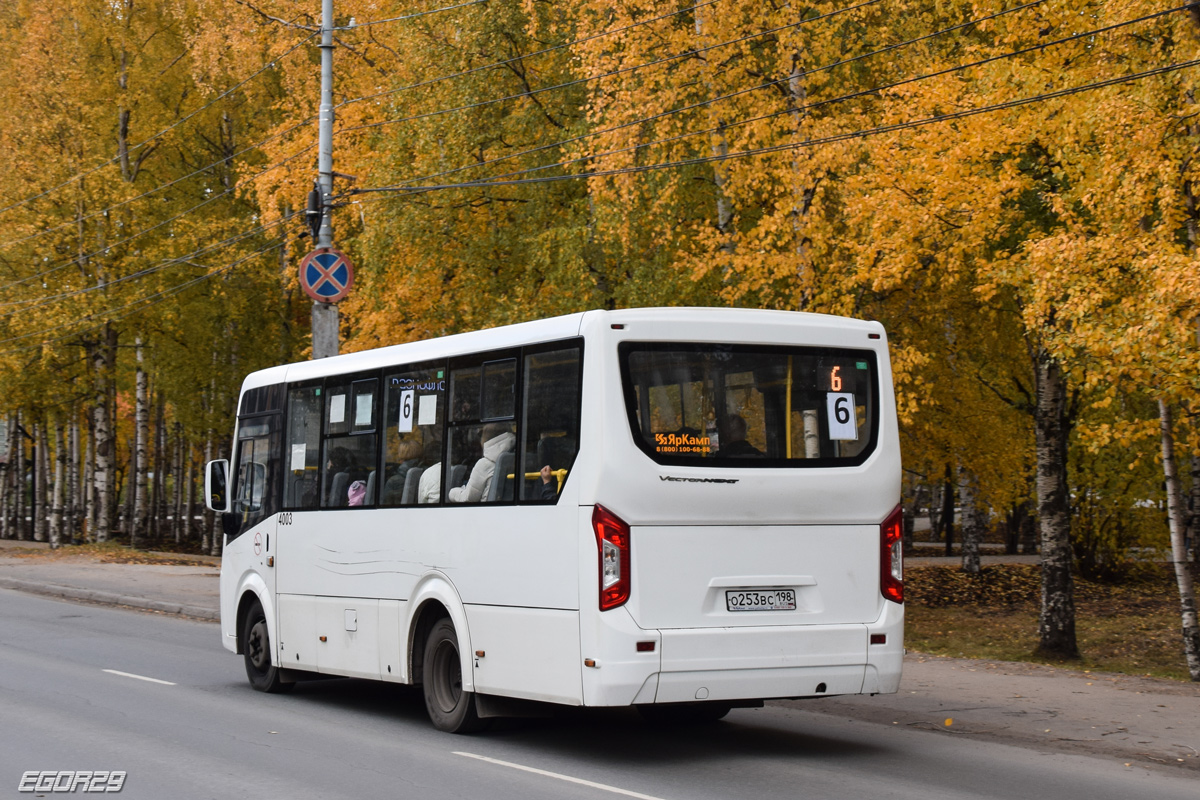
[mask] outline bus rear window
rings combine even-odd
[[[848,349],[628,342],[618,345],[624,391],[633,436],[642,449],[660,464],[733,467],[850,466],[861,464],[875,447],[878,427],[878,385],[875,352]]]

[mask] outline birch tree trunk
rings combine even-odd
[[[18,410],[17,415],[17,446],[14,464],[16,465],[14,486],[15,490],[15,523],[16,538],[27,541],[30,537],[30,533],[26,523],[26,509],[27,493],[25,444],[22,422],[24,422],[24,415]]]
[[[717,116],[715,126],[718,130],[711,144],[712,153],[715,160],[713,166],[713,179],[716,192],[716,225],[723,238],[720,250],[731,259],[724,265],[724,278],[727,282],[732,276],[733,270],[732,257],[735,253],[737,245],[734,236],[733,224],[734,212],[727,195],[727,174],[723,159],[729,153],[728,140],[725,134],[725,121]],[[695,33],[699,41],[703,38],[703,19],[699,0],[697,0],[693,9]],[[710,76],[705,82],[710,98],[718,96],[718,92]],[[700,56],[706,70],[711,70],[706,56]],[[698,41],[697,48],[703,46]]]
[[[182,540],[182,512],[183,451],[182,432],[182,425],[178,422],[174,422],[173,428],[172,488],[171,507],[171,535],[175,544],[179,545]]]
[[[960,537],[961,541],[962,571],[971,574],[977,574],[981,571],[980,546],[985,530],[982,510],[979,505],[977,493],[971,476],[963,474],[961,478],[960,495],[961,516],[962,520]]]
[[[194,464],[189,446],[185,450],[185,464],[186,478],[184,486],[182,532],[184,541],[191,542],[193,534],[193,511],[195,478],[194,473]]]
[[[64,503],[64,533],[68,543],[74,543],[80,527],[79,512],[80,486],[80,443],[78,417],[78,409],[73,406],[70,411],[68,426],[68,457],[66,483],[66,495]]]
[[[212,545],[212,540],[215,529],[215,513],[206,510],[202,526],[201,543],[201,551],[205,553],[210,552]],[[213,433],[210,429],[205,445],[205,452],[204,461],[206,464],[213,459]]]
[[[48,447],[45,418],[34,424],[35,457],[34,462],[34,473],[32,506],[33,524],[33,539],[37,542],[47,542],[47,511],[46,504],[48,477]]]
[[[0,538],[6,539],[15,538],[15,529],[12,523],[13,508],[15,504],[16,484],[15,475],[17,470],[16,465],[16,445],[19,435],[15,416],[11,416],[6,419],[7,431],[7,441],[4,455],[6,468],[2,479],[3,493],[0,497]]]
[[[147,449],[149,425],[148,381],[144,366],[143,340],[137,335],[135,342],[136,373],[135,378],[135,414],[133,482],[134,497],[132,517],[130,529],[130,548],[138,548],[139,540],[146,535],[147,509],[148,454]]]
[[[1174,453],[1171,409],[1164,399],[1158,399],[1162,444],[1163,467],[1167,493],[1169,525],[1173,564],[1180,598],[1182,631],[1185,655],[1191,680],[1200,682],[1200,625],[1198,621],[1194,587],[1184,544],[1184,528],[1182,494]]]
[[[79,511],[84,527],[85,541],[95,541],[97,527],[95,477],[95,414],[89,414],[87,418],[88,426],[88,434],[85,448],[83,464],[83,477],[80,496],[81,504]]]
[[[110,401],[110,387],[117,337],[116,331],[106,324],[104,338],[93,353],[93,365],[95,372],[95,386],[93,415],[95,435],[95,453],[94,480],[96,495],[95,536],[96,542],[106,542],[110,538],[114,506],[113,477],[115,454],[115,437],[112,432]]]
[[[157,396],[155,404],[155,415],[153,457],[154,480],[150,483],[150,513],[149,528],[154,542],[161,543],[164,537],[164,523],[166,515],[166,499],[167,461],[165,454],[166,435],[165,402],[161,392],[154,392]]]
[[[1074,659],[1079,657],[1075,626],[1067,464],[1069,427],[1066,386],[1059,363],[1043,350],[1038,355],[1035,365],[1037,401],[1035,417],[1036,439],[1036,479],[1041,549],[1042,583],[1038,654],[1045,656]]]
[[[56,549],[60,547],[63,539],[64,517],[64,504],[66,475],[68,459],[68,443],[64,425],[62,419],[56,419],[55,426],[54,480],[53,484],[49,538],[51,548]]]

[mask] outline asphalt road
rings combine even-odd
[[[630,711],[565,711],[552,720],[508,721],[483,734],[466,737],[437,733],[428,724],[419,692],[365,681],[335,680],[303,684],[290,696],[266,696],[249,689],[239,659],[221,648],[216,625],[163,615],[63,602],[0,589],[0,798],[36,797],[17,788],[28,770],[125,770],[123,798],[473,798],[500,799],[643,797],[682,800],[686,798],[1009,798],[1052,797],[1056,800],[1118,798],[1196,798],[1196,779],[1090,757],[1053,753],[864,722],[783,706],[735,711],[719,725],[668,731],[647,727]]]

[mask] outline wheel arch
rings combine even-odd
[[[408,682],[414,686],[423,683],[423,665],[424,653],[429,633],[439,620],[449,618],[454,626],[457,638],[464,690],[473,691],[473,663],[471,656],[470,635],[465,611],[461,599],[449,579],[441,573],[432,573],[423,577],[414,588],[408,604],[410,611],[407,618]]]
[[[262,607],[268,628],[269,642],[277,642],[276,623],[273,603],[262,579],[257,573],[250,572],[245,575],[239,585],[235,627],[236,643],[235,653],[244,654],[243,630],[246,618],[252,605],[256,602]],[[273,665],[278,663],[277,654],[273,651],[271,655]]]

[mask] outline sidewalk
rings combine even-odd
[[[1033,664],[941,658],[912,653],[906,655],[903,680],[898,694],[776,702],[803,711],[835,715],[866,722],[926,729],[941,735],[969,736],[1033,749],[1039,752],[1067,752],[1114,759],[1133,765],[1163,765],[1200,773],[1200,684],[1111,674],[1091,674]],[[219,618],[219,559],[203,559],[205,566],[101,563],[97,558],[62,551],[29,553],[31,543],[0,541],[0,587],[71,599],[133,607],[215,621]]]
[[[219,621],[219,559],[199,556],[187,558],[211,563],[203,566],[104,563],[95,558],[68,554],[53,558],[46,544],[0,540],[0,587],[67,599],[133,607],[213,621]],[[22,557],[15,554],[43,550],[46,556]]]

